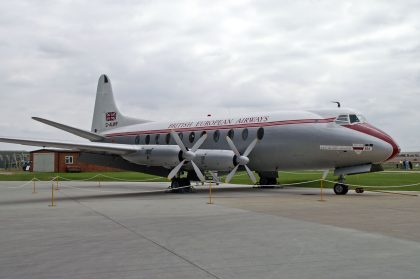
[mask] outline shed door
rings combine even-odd
[[[36,153],[34,154],[33,171],[36,172],[54,172],[54,168],[55,162],[54,157],[54,153]]]

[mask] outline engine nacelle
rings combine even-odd
[[[179,164],[180,160],[180,153],[181,151],[179,147],[175,145],[162,146],[160,145],[150,145],[143,147],[135,153],[127,155],[123,155],[122,157],[127,160],[133,163],[142,165],[153,166],[174,167]]]
[[[174,145],[163,146],[161,145],[150,145],[142,147],[139,151],[132,154],[121,156],[132,163],[149,166],[160,166],[172,168],[179,164],[183,160],[182,151],[178,146]],[[234,160],[235,155],[233,151],[229,150],[212,150],[200,149],[195,152],[194,162],[201,170],[222,171],[226,171],[235,167]],[[186,164],[185,167],[192,170],[191,164]]]
[[[196,151],[196,156],[194,161],[198,167],[202,170],[221,171],[226,171],[231,169],[235,167],[234,162],[234,158],[235,154],[230,150],[210,150],[200,149]]]

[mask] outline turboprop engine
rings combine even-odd
[[[181,150],[178,146],[174,145],[163,146],[159,145],[149,145],[142,148],[136,152],[131,154],[122,156],[125,159],[133,163],[138,164],[150,166],[155,166],[174,167],[180,163],[179,155]]]
[[[163,166],[169,168],[173,168],[167,177],[171,179],[176,176],[183,166],[190,170],[192,167],[200,180],[204,182],[205,178],[200,169],[215,171],[224,171],[231,170],[226,179],[226,183],[230,181],[240,166],[244,167],[252,181],[255,183],[256,179],[253,173],[247,166],[249,160],[248,156],[259,140],[256,138],[241,155],[230,138],[226,137],[227,142],[232,150],[215,150],[199,149],[208,136],[205,133],[194,145],[191,149],[186,148],[179,136],[175,132],[171,132],[171,134],[177,144],[164,146],[160,145],[149,145],[141,147],[137,152],[127,155],[123,155],[123,158],[133,163],[150,166]]]

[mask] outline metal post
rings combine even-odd
[[[48,206],[52,207],[55,207],[54,202],[54,182],[52,182],[51,193],[52,194],[51,197],[51,205]]]
[[[212,183],[210,180],[209,189],[209,200],[208,204],[213,204],[212,201]]]
[[[325,201],[323,195],[323,183],[326,178],[328,174],[329,170],[325,170],[323,173],[322,177],[320,181],[321,186],[320,189],[320,200],[318,201]]]
[[[323,181],[325,180],[321,179],[320,184],[321,184],[320,191],[320,200],[318,201],[325,201],[323,197]]]
[[[59,176],[56,176],[55,180],[56,178],[56,190],[59,190]]]
[[[35,194],[36,193],[35,182],[35,178],[32,179],[33,183],[33,190],[32,194]]]

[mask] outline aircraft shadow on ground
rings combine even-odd
[[[99,192],[94,194],[88,193],[85,195],[80,193],[74,194],[68,191],[61,189],[55,194],[55,202],[59,203],[61,201],[73,201],[96,200],[103,200],[121,198],[166,198],[179,199],[189,197],[203,198],[203,194],[208,194],[209,190],[208,188],[194,188],[193,192],[189,193],[174,193],[169,190],[165,191],[167,189],[161,189],[154,191],[150,191],[144,192],[144,191],[124,193],[125,192],[117,193],[113,193]],[[278,186],[265,189],[251,186],[238,188],[239,187],[233,187],[217,186],[212,189],[212,193],[216,195],[226,193],[256,193],[254,194],[263,193],[278,193],[291,194],[287,187]],[[0,201],[0,206],[3,205],[30,204],[35,203],[51,203],[51,197],[46,196],[41,198],[34,196],[34,198],[28,198],[17,200]],[[308,195],[318,195],[315,193],[310,193],[302,191],[303,192],[293,192],[293,194],[297,196]],[[327,195],[335,195],[331,193],[324,193]],[[237,198],[234,196],[229,196],[229,198]],[[198,194],[201,196],[194,196]],[[263,196],[267,198],[267,195]]]

